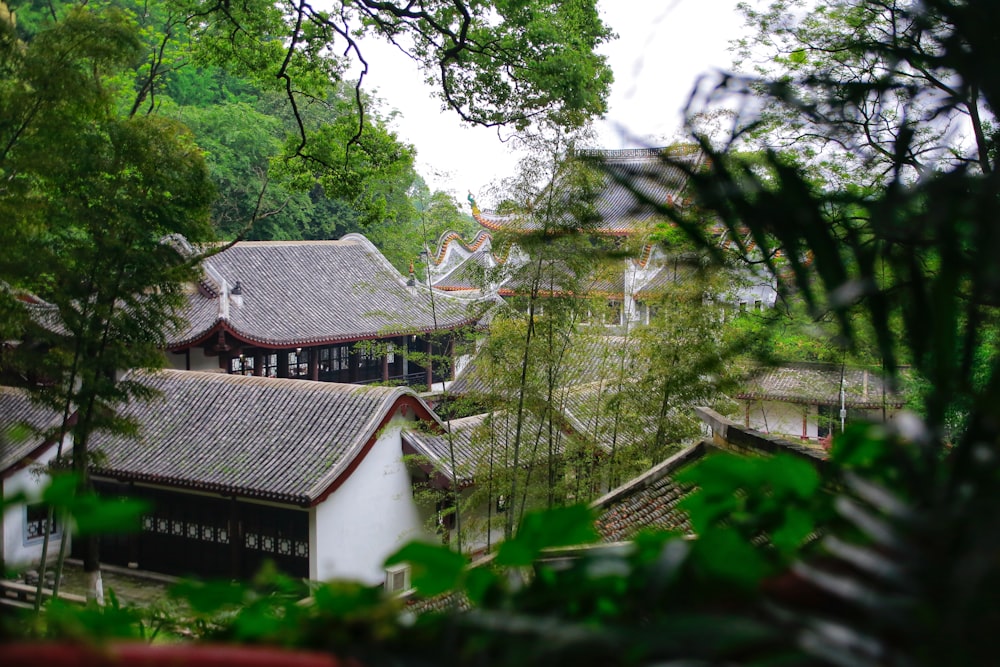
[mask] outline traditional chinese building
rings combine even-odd
[[[865,369],[825,363],[797,362],[756,370],[733,397],[742,402],[744,426],[763,432],[799,438],[804,441],[824,440],[841,431],[848,424],[858,421],[881,422],[892,419],[905,405],[905,397],[885,382],[879,374]]]
[[[37,565],[42,555],[46,526],[50,534],[49,554],[58,554],[60,540],[70,538],[58,516],[49,524],[47,507],[41,503],[41,493],[49,478],[43,467],[55,458],[61,445],[63,454],[67,456],[73,444],[68,434],[60,444],[58,432],[61,414],[32,402],[24,389],[0,386],[0,496],[5,501],[0,512],[0,562],[9,568],[28,565]],[[22,494],[28,499],[24,504],[13,499]]]
[[[479,301],[440,293],[401,275],[363,235],[351,234],[336,241],[241,242],[203,260],[203,279],[191,288],[182,316],[187,324],[169,335],[168,366],[184,370],[217,370],[236,374],[349,383],[390,383],[427,386],[451,379],[455,352],[453,332],[478,321]]]
[[[212,373],[167,370],[155,373],[132,372],[128,378],[148,386],[159,394],[149,401],[134,401],[121,407],[120,415],[136,424],[135,436],[95,432],[90,446],[103,455],[91,468],[94,483],[101,495],[145,499],[151,503],[138,533],[102,537],[102,562],[169,573],[249,578],[269,559],[290,575],[319,580],[344,577],[375,585],[385,580],[384,559],[410,539],[435,539],[425,528],[429,514],[414,501],[414,485],[422,476],[405,462],[401,432],[420,421],[432,432],[443,427],[424,402],[408,388],[297,381]]]

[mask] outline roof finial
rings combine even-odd
[[[481,212],[470,189],[467,198],[471,208],[473,216],[478,217],[481,213]]]

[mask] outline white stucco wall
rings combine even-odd
[[[796,404],[778,401],[749,401],[749,427],[762,432],[785,436],[795,439],[800,438],[802,433],[802,416],[804,412],[807,416],[807,437],[814,442],[818,437],[819,414],[817,405]],[[882,409],[860,409],[852,408],[848,411],[847,424],[860,420],[882,422]],[[833,411],[835,422],[833,431],[839,432],[839,408],[833,407]],[[886,413],[887,418],[891,420],[896,412],[895,408],[889,408]]]
[[[816,439],[817,410],[816,406],[773,401],[749,401],[749,427],[764,433],[787,436],[791,438],[800,438],[802,434],[802,421],[804,412],[808,414],[807,435],[811,438]]]
[[[223,372],[219,365],[219,360],[218,356],[208,356],[203,348],[199,347],[194,347],[189,350],[190,360],[190,368],[187,368],[187,356],[184,352],[178,353],[166,352],[166,367],[178,370],[188,370],[212,372]]]
[[[5,566],[12,569],[20,569],[40,563],[43,540],[42,536],[30,541],[27,537],[26,507],[23,503],[5,507],[2,517],[2,559]],[[30,502],[39,500],[43,487],[48,483],[47,475],[37,473],[35,464],[13,472],[2,480],[3,495],[6,500],[19,492],[26,493]],[[59,551],[60,539],[66,532],[61,525],[49,541],[48,560],[55,559]],[[55,455],[56,448],[54,444],[39,457],[37,464],[42,465],[49,462]]]
[[[462,492],[462,550],[465,555],[474,557],[484,554],[488,546],[493,549],[503,540],[506,514],[497,514],[494,507],[491,517],[488,515],[487,506],[481,502],[471,504],[468,499],[476,493],[474,489],[467,489]],[[432,502],[424,502],[419,505],[419,509],[422,525],[427,530],[436,526],[437,512]],[[448,544],[457,549],[458,539],[458,531],[454,527],[449,530]],[[490,537],[487,536],[487,523],[491,524]],[[438,535],[427,538],[436,541],[442,538]]]
[[[394,421],[384,428],[372,448],[353,472],[333,494],[310,511],[310,578],[319,580],[350,579],[374,585],[384,581],[383,563],[386,557],[412,539],[430,539],[424,531],[414,498],[410,475],[403,461],[401,437],[402,421]]]
[[[462,516],[463,524],[463,551],[467,554],[475,556],[484,554],[488,547],[495,550],[497,546],[504,538],[504,528],[507,517],[506,513],[496,513],[496,506],[488,507],[484,502],[469,506],[468,497],[473,491],[463,493],[465,511]],[[457,536],[456,531],[452,529],[451,544],[456,544]]]

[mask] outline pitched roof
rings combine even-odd
[[[407,429],[402,437],[418,454],[426,458],[435,469],[444,472],[451,471],[451,451],[454,446],[455,462],[459,477],[463,479],[471,479],[475,468],[483,455],[488,452],[488,443],[481,437],[481,430],[487,419],[489,414],[479,414],[446,422],[446,428],[450,425],[451,439],[446,432],[415,429]]]
[[[92,472],[104,476],[305,505],[319,501],[330,486],[351,472],[380,427],[407,403],[429,416],[429,409],[407,388],[366,386],[185,371],[166,370],[151,374],[132,372],[129,379],[141,381],[161,394],[149,402],[133,401],[122,408],[121,415],[138,423],[138,438],[103,433],[93,435],[93,448],[102,452],[107,459]]]
[[[59,424],[60,415],[51,409],[32,402],[26,390],[9,387],[0,387],[0,473],[5,472],[32,456],[42,443],[40,435]]]
[[[678,507],[678,503],[690,492],[690,488],[673,482],[673,476],[680,468],[704,456],[706,448],[704,443],[698,443],[669,458],[642,474],[593,502],[591,506],[599,511],[596,526],[603,540],[613,542],[629,540],[643,529],[660,529],[681,531],[689,534],[692,530],[687,514]]]
[[[636,290],[636,298],[640,300],[650,299],[663,294],[672,285],[690,279],[696,273],[696,269],[688,264],[670,262],[663,265]]]
[[[815,363],[791,363],[779,367],[762,369],[753,375],[735,398],[746,400],[772,400],[803,404],[841,405],[840,395],[842,371],[846,406],[865,409],[880,409],[883,405],[883,390],[887,407],[901,408],[904,403],[903,397],[889,390],[878,375],[865,369],[853,368],[843,368],[838,365]]]
[[[35,294],[14,288],[5,282],[0,280],[0,298],[11,299],[24,309],[29,320],[42,329],[51,333],[66,337],[69,333],[57,306],[42,299]]]
[[[482,289],[486,281],[486,277],[494,265],[489,256],[490,250],[479,249],[456,265],[446,274],[434,280],[433,284],[436,289],[444,291],[469,291]]]
[[[504,452],[508,452],[516,437],[516,414],[512,411],[505,410],[475,415],[451,421],[452,444],[446,432],[439,430],[432,431],[413,429],[407,429],[402,436],[417,454],[425,457],[434,468],[448,475],[451,470],[451,448],[453,443],[457,476],[461,480],[466,481],[474,479],[484,466],[490,465],[489,457],[492,450],[495,457],[492,465],[498,468],[507,465]],[[542,451],[547,435],[546,423],[526,408],[523,415],[521,435],[522,451],[521,465],[547,460],[547,451]],[[567,435],[560,429],[556,429],[554,445],[557,453],[564,452]]]
[[[602,378],[617,377],[624,351],[630,349],[632,344],[624,336],[606,335],[603,327],[595,327],[595,333],[591,335],[577,334],[571,346],[567,349],[561,371],[561,384],[565,386],[577,386],[597,381]],[[477,355],[463,368],[449,388],[449,392],[455,395],[472,396],[487,396],[494,392],[489,383],[487,376],[489,372],[488,361],[484,361],[484,356]],[[631,367],[627,365],[625,371],[628,378],[632,372]]]
[[[404,278],[365,237],[351,233],[336,241],[241,242],[203,261],[206,279],[198,290],[192,290],[183,313],[189,324],[169,336],[169,346],[175,350],[203,340],[221,329],[248,343],[276,347],[288,347],[352,341],[404,333],[432,331],[436,327],[451,328],[476,321],[469,301],[437,293],[433,301],[428,289],[420,284],[409,288]]]
[[[686,178],[681,170],[664,162],[664,155],[688,161],[695,166],[702,158],[702,153],[687,147],[674,148],[651,148],[608,150],[593,149],[577,151],[577,156],[589,161],[603,169],[603,182],[594,202],[600,221],[594,231],[599,234],[625,237],[662,218],[659,212],[645,200],[661,205],[680,204]],[[531,230],[531,223],[525,223],[514,216],[474,210],[473,215],[482,226],[490,230],[512,229],[519,225],[527,225],[526,232]]]
[[[644,415],[640,417],[632,415],[625,417],[631,422],[623,425],[617,406],[607,398],[616,394],[618,382],[613,380],[602,380],[575,387],[565,393],[562,410],[574,430],[605,449],[632,447],[646,443],[649,438],[642,437],[640,433],[652,434],[656,432],[655,420],[652,416]],[[636,429],[636,421],[648,422],[648,428]]]

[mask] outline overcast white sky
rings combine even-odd
[[[602,148],[618,148],[669,142],[680,128],[681,111],[698,76],[715,68],[729,69],[732,57],[728,50],[729,41],[742,35],[742,22],[735,8],[737,0],[600,0],[599,4],[604,20],[619,37],[601,49],[607,55],[615,75],[607,117],[596,126]],[[384,100],[387,106],[401,112],[394,125],[401,139],[414,145],[418,152],[418,170],[432,186],[451,191],[463,200],[468,190],[484,200],[489,183],[512,173],[517,159],[492,129],[464,127],[453,112],[445,112],[412,63],[392,48],[381,43],[366,43],[364,52],[370,66],[364,87]]]

